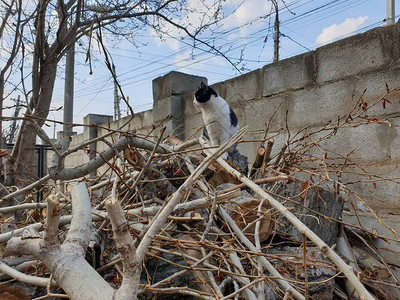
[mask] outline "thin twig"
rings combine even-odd
[[[309,289],[308,284],[307,265],[307,257],[306,252],[307,254],[306,241],[306,237],[303,233],[302,235],[303,254],[303,263],[304,281],[304,286],[305,292],[304,290],[305,300],[309,299],[308,298],[308,291]]]

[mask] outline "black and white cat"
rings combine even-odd
[[[234,112],[223,98],[219,96],[215,90],[203,82],[201,82],[201,86],[195,94],[195,99],[193,102],[196,107],[201,109],[203,118],[208,134],[212,146],[217,146],[222,144],[237,132],[239,131],[239,125],[238,120]],[[227,154],[223,157],[226,158]]]

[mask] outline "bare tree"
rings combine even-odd
[[[193,12],[193,8],[185,1],[176,0],[164,1],[110,1],[88,3],[81,0],[67,1],[39,1],[36,8],[30,6],[22,7],[22,2],[14,0],[7,8],[3,21],[1,35],[3,33],[11,16],[17,26],[14,31],[13,46],[6,65],[2,70],[0,80],[1,95],[3,101],[6,72],[14,65],[26,62],[31,65],[31,87],[26,82],[22,83],[27,103],[27,109],[26,113],[42,127],[49,113],[57,71],[58,64],[68,49],[77,41],[82,41],[83,47],[87,53],[87,59],[89,63],[94,39],[102,39],[101,28],[116,37],[126,38],[134,42],[135,34],[147,28],[151,28],[161,35],[172,35],[171,29],[176,28],[177,35],[188,36],[198,42],[208,45],[210,50],[223,55],[219,50],[199,39],[198,35],[204,28],[217,21],[220,15],[220,5],[219,1],[202,6],[203,12],[195,11],[203,16],[201,21],[189,22],[185,19],[180,20],[179,15]],[[37,135],[37,127],[30,122],[23,121],[19,134],[9,160],[18,176],[15,181],[17,185],[22,186],[36,179],[32,174],[33,150]],[[16,61],[17,54],[23,45],[21,61]]]
[[[138,30],[149,27],[162,34],[172,34],[168,31],[169,25],[221,55],[219,51],[197,37],[201,30],[218,20],[220,1],[213,2],[197,24],[184,22],[174,17],[185,11],[193,11],[186,1],[96,1],[88,3],[80,0],[62,1],[39,0],[37,7],[30,11],[15,0],[6,8],[1,30],[2,36],[11,18],[16,19],[17,29],[14,33],[7,63],[2,71],[2,101],[8,72],[18,64],[16,60],[20,52],[20,63],[30,62],[32,68],[30,88],[26,81],[21,83],[27,102],[27,109],[16,144],[10,156],[6,185],[0,186],[4,195],[0,200],[0,204],[17,204],[0,208],[0,213],[11,215],[22,211],[27,212],[27,224],[0,234],[0,243],[7,243],[3,256],[24,256],[26,260],[14,269],[4,262],[0,262],[0,272],[22,282],[47,288],[47,294],[37,299],[56,297],[76,299],[136,299],[141,294],[178,293],[204,299],[231,299],[243,294],[249,299],[265,299],[268,292],[275,293],[282,298],[308,299],[309,294],[308,267],[318,267],[331,275],[319,283],[332,282],[340,273],[347,277],[350,293],[356,292],[360,299],[374,299],[359,278],[356,263],[349,267],[324,241],[311,230],[289,209],[258,184],[285,182],[294,179],[286,173],[303,172],[333,183],[351,195],[350,189],[333,176],[325,176],[330,169],[335,174],[341,167],[336,160],[328,167],[325,155],[309,158],[309,148],[314,147],[320,150],[319,141],[336,134],[339,127],[356,126],[379,121],[363,119],[357,108],[348,115],[359,123],[349,123],[349,117],[340,120],[338,125],[327,126],[316,132],[301,132],[289,137],[287,143],[272,159],[271,152],[266,150],[251,174],[260,177],[257,184],[225,162],[220,156],[243,137],[245,129],[241,130],[223,145],[212,151],[204,140],[195,139],[176,145],[162,141],[162,132],[157,142],[117,129],[120,137],[111,143],[108,139],[114,131],[70,149],[70,136],[64,134],[55,144],[42,129],[50,109],[58,63],[74,42],[84,40],[89,63],[94,38],[102,45],[103,33],[106,29],[117,36],[133,35],[127,29]],[[272,215],[280,215],[288,220],[302,236],[302,258],[295,254],[288,259],[264,253],[260,241],[262,222],[274,222]],[[54,156],[46,176],[36,181],[32,174],[33,151],[37,135],[54,149]],[[250,200],[256,202],[255,217],[242,228],[238,225],[248,212],[239,215],[236,220],[227,212],[229,200],[243,196],[244,192],[240,190],[244,185],[254,192]],[[74,168],[64,168],[64,158],[99,140],[104,141],[110,147],[88,162]],[[147,284],[141,285],[141,275],[149,271],[142,266],[149,256],[179,269],[159,281],[152,280],[153,274],[147,274]],[[236,184],[238,179],[243,183],[218,191],[200,176],[207,170],[216,168],[215,164]],[[101,234],[111,245],[107,251],[108,263],[99,267],[93,260],[106,251],[99,246],[100,255],[94,252],[92,261],[84,256],[89,250],[96,252],[95,247],[90,248],[92,235]],[[18,203],[18,199],[38,186],[49,182],[46,203]],[[113,176],[101,182],[90,182],[85,176],[107,163]],[[168,285],[184,273],[193,273],[198,288]],[[302,266],[305,278],[298,278],[297,266],[293,277],[286,276],[284,268],[279,269],[277,261]],[[44,263],[43,276],[29,275],[15,269],[19,267],[27,273],[36,260]],[[323,260],[307,254],[307,238],[326,256]],[[120,152],[131,149],[140,158],[129,167]],[[71,193],[58,189],[57,182],[66,182],[80,180]],[[101,276],[100,272],[112,267],[117,274],[111,281]],[[140,189],[153,184],[157,187],[151,196],[143,195]],[[161,169],[172,166],[172,177],[167,179]],[[316,214],[320,218],[334,223],[340,220]],[[244,234],[250,229],[254,232],[252,241]],[[307,170],[302,162],[316,162]],[[189,152],[185,148],[198,145],[202,147]],[[59,285],[67,295],[52,290]],[[11,189],[12,177],[16,179],[16,188]],[[107,54],[104,50],[106,62],[111,67]],[[179,257],[184,263],[177,263],[174,257]],[[197,211],[208,208],[204,215]],[[269,172],[277,176],[263,177]],[[310,139],[322,133],[323,137]],[[348,160],[347,156],[343,161],[344,167]],[[384,265],[387,272],[391,272],[388,266]],[[314,188],[306,186],[305,191]],[[289,196],[283,202],[290,202]]]
[[[23,29],[22,19],[22,1],[13,0],[7,7],[4,2],[1,6],[4,6],[4,11],[1,25],[0,30],[0,40],[4,41],[5,45],[4,50],[8,49],[7,50],[7,54],[6,61],[3,67],[0,72],[0,117],[2,116],[4,97],[5,97],[4,90],[7,78],[13,71],[14,61],[16,57],[21,46],[21,33]],[[0,122],[0,132],[3,132],[2,122]],[[0,142],[0,147],[3,148],[3,138]],[[13,38],[5,38],[5,36],[9,36],[9,35]],[[10,26],[10,19],[13,25],[14,26]],[[1,52],[5,54],[5,50]]]

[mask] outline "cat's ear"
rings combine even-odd
[[[202,81],[201,84],[200,88],[204,90],[207,90],[208,88],[207,84]]]

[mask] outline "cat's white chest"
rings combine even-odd
[[[195,100],[194,102],[195,106],[201,109],[204,122],[206,126],[211,143],[214,146],[221,145],[239,130],[239,124],[232,124],[231,110],[227,102],[222,98],[218,96],[212,96],[208,102],[204,103],[200,103]]]

